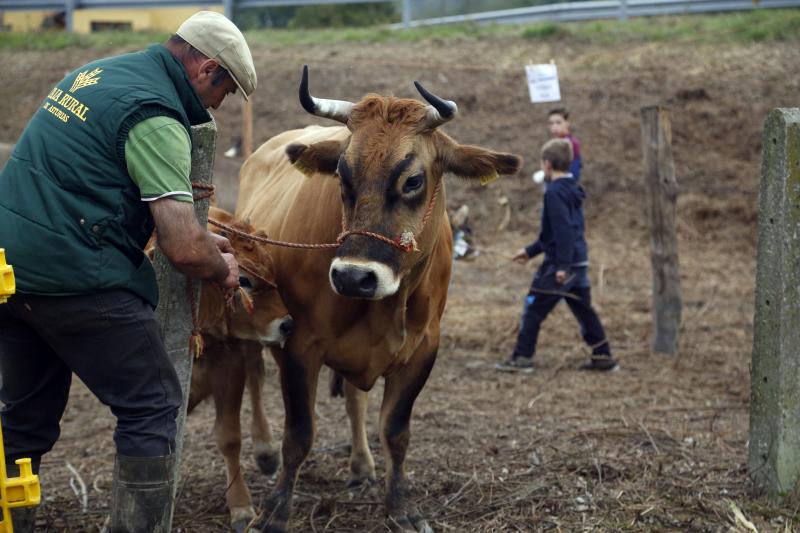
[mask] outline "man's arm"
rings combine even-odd
[[[212,281],[218,283],[224,288],[233,288],[237,286],[239,277],[238,266],[232,254],[220,252],[220,248],[207,231],[200,226],[195,215],[193,204],[174,200],[170,198],[162,198],[148,203],[156,225],[158,246],[174,266],[189,277]]]
[[[191,141],[185,128],[174,119],[166,116],[155,116],[138,123],[131,129],[125,142],[125,158],[129,174],[140,190],[142,201],[148,202],[158,233],[158,245],[170,261],[181,271],[191,277],[217,282],[225,288],[238,287],[238,267],[232,255],[232,249],[228,240],[218,236],[214,237],[198,224],[193,208],[192,189],[189,177],[191,166]]]

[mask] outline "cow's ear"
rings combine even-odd
[[[291,163],[301,172],[307,176],[310,177],[318,173],[331,175],[335,174],[340,156],[343,150],[343,146],[341,142],[337,141],[321,141],[311,145],[299,144],[300,143],[291,144],[285,149]]]
[[[522,158],[517,155],[492,151],[479,147],[467,145],[459,145],[452,141],[445,144],[442,156],[445,171],[464,179],[479,180],[481,184],[485,185],[496,179],[501,175],[512,175],[517,173],[522,165]]]

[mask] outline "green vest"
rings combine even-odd
[[[0,177],[0,247],[5,248],[8,262],[14,267],[18,292],[48,295],[75,295],[115,289],[127,289],[139,295],[155,307],[158,301],[158,290],[152,265],[142,251],[152,233],[153,223],[148,204],[140,200],[140,191],[127,173],[124,150],[128,132],[136,123],[153,116],[167,115],[175,118],[189,130],[191,126],[209,121],[210,117],[191,84],[181,63],[162,45],[154,45],[144,51],[95,61],[67,75],[48,95],[25,129]]]

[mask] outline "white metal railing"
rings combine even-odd
[[[481,23],[515,24],[544,21],[573,21],[615,18],[625,19],[629,17],[704,13],[772,8],[800,7],[800,0],[608,0],[598,0],[541,5],[529,7],[423,19],[393,25],[393,28],[412,27],[474,22]]]

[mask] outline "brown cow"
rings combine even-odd
[[[2,171],[4,167],[14,150],[15,146],[14,144],[11,144],[0,142],[0,171]]]
[[[381,376],[386,380],[380,416],[380,436],[386,463],[385,501],[389,526],[398,531],[430,531],[430,527],[410,502],[403,464],[410,438],[409,423],[413,404],[426,381],[436,358],[451,266],[452,237],[445,209],[444,173],[485,183],[503,174],[516,174],[521,164],[520,157],[459,144],[436,128],[457,114],[455,104],[437,97],[416,84],[429,106],[414,100],[368,95],[356,104],[314,98],[309,95],[305,69],[300,91],[303,108],[312,113],[341,121],[346,127],[314,127],[286,132],[269,140],[247,160],[241,171],[237,215],[274,238],[296,242],[334,242],[340,237],[339,249],[313,251],[271,248],[278,290],[295,323],[294,331],[284,348],[271,347],[279,367],[286,417],[282,451],[283,465],[275,488],[259,521],[263,531],[284,531],[290,515],[292,497],[298,471],[311,448],[315,431],[314,408],[319,371],[325,364],[346,378],[347,409],[353,431],[352,482],[365,481],[374,476],[374,462],[367,446],[364,424],[367,392]],[[343,225],[349,232],[341,235]]]
[[[217,445],[226,462],[227,482],[225,495],[234,529],[241,531],[255,514],[252,506],[250,493],[240,468],[241,435],[240,414],[245,386],[248,390],[252,411],[251,433],[255,458],[260,470],[269,476],[277,471],[280,461],[278,446],[273,442],[261,395],[265,376],[265,371],[262,353],[264,346],[282,346],[291,332],[292,320],[274,286],[274,266],[265,248],[235,234],[226,235],[230,241],[240,266],[242,285],[248,296],[256,302],[251,310],[244,305],[228,308],[221,290],[208,283],[203,283],[199,305],[199,323],[205,346],[202,355],[193,366],[188,409],[190,413],[204,398],[213,397],[216,412],[214,430]],[[209,218],[248,233],[254,232],[254,228],[245,222],[236,221],[230,213],[212,206],[209,211]],[[213,226],[209,226],[213,232],[226,234]]]

